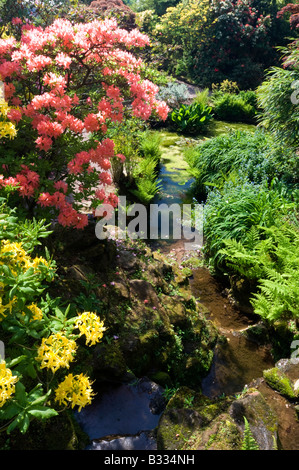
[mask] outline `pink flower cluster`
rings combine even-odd
[[[57,220],[62,226],[69,227],[73,227],[79,229],[83,229],[88,223],[88,216],[79,212],[75,209],[73,207],[71,203],[67,201],[66,196],[63,192],[57,191],[54,194],[42,193],[39,195],[38,202],[41,206],[46,207],[55,207],[59,212]]]
[[[16,187],[19,193],[23,197],[32,197],[35,193],[39,186],[39,181],[40,177],[36,172],[31,170],[25,165],[21,165],[22,169],[20,173],[19,173],[14,177],[11,176],[6,178],[2,175],[0,175],[0,187],[4,187],[9,186]]]
[[[94,138],[90,140],[90,149],[79,152],[65,162],[68,172],[64,182],[53,180],[53,191],[40,193],[36,199],[39,205],[55,207],[59,213],[58,220],[62,225],[83,228],[87,222],[87,217],[79,213],[66,198],[73,191],[76,178],[80,179],[85,189],[89,184],[84,184],[84,177],[98,172],[98,184],[106,186],[113,182],[110,174],[111,160],[114,155],[114,142],[104,137],[110,123],[123,121],[125,102],[130,99],[133,115],[147,120],[154,110],[162,120],[166,120],[169,110],[165,102],[157,100],[158,87],[148,80],[143,80],[140,73],[143,62],[131,53],[132,47],[142,47],[149,44],[148,37],[137,30],[127,31],[119,28],[115,19],[97,20],[85,24],[81,23],[73,25],[69,20],[59,18],[46,28],[36,27],[30,24],[23,25],[17,18],[13,24],[18,24],[22,32],[20,42],[12,38],[0,39],[0,79],[5,82],[5,95],[11,107],[8,117],[17,126],[23,124],[29,125],[28,137],[33,139],[32,144],[37,150],[38,166],[44,158],[56,170],[55,162],[60,144],[65,145],[65,139],[74,134],[86,142],[86,134],[91,133],[99,138],[95,149]],[[26,167],[18,175],[0,179],[2,186],[8,184],[17,185],[21,196],[34,197],[43,183],[39,175]],[[97,102],[89,97],[83,100],[79,92],[84,91],[90,77],[98,77],[99,97]],[[97,199],[115,204],[116,196],[112,194],[104,195],[105,191],[96,189],[85,190]],[[124,159],[123,154],[118,154],[117,158]],[[48,188],[51,182],[46,175]]]

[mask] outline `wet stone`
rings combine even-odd
[[[155,438],[152,432],[142,432],[136,435],[118,436],[117,437],[109,436],[104,439],[93,440],[92,445],[88,446],[87,450],[105,450],[110,451],[133,450],[157,450],[157,446]]]

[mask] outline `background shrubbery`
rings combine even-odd
[[[220,188],[228,177],[232,174],[237,176],[241,174],[246,176],[251,181],[255,183],[265,182],[270,183],[272,179],[277,178],[286,183],[297,182],[299,177],[296,153],[294,149],[285,147],[279,144],[274,136],[262,129],[259,129],[254,132],[246,131],[237,131],[210,139],[196,146],[186,150],[185,155],[190,167],[192,174],[196,178],[195,189],[198,198],[205,198],[209,189],[214,187]]]

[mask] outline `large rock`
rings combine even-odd
[[[157,433],[158,449],[175,450],[240,450],[243,445],[245,430],[245,417],[248,422],[254,439],[260,450],[269,450],[274,449],[278,439],[277,434],[278,425],[277,416],[269,406],[261,393],[255,389],[250,391],[241,398],[235,400],[231,398],[212,400],[190,389],[184,387],[179,389],[169,402],[160,420]]]
[[[272,450],[276,448],[277,442],[277,437],[278,422],[277,417],[266,401],[262,394],[256,390],[251,391],[242,398],[234,401],[230,407],[229,412],[234,421],[238,427],[241,433],[243,433],[245,425],[244,418],[246,418],[249,424],[253,436],[260,450]]]
[[[281,394],[291,400],[294,400],[299,397],[299,358],[293,359],[282,359],[276,363],[275,367],[264,371],[264,377],[268,385]]]
[[[154,288],[150,282],[140,279],[135,279],[130,281],[129,282],[130,290],[132,295],[134,296],[146,305],[157,308],[159,305],[159,300],[156,292]]]
[[[227,411],[228,406],[230,402],[225,399],[217,401],[211,400],[200,393],[193,390],[187,387],[181,387],[169,401],[166,409],[160,419],[157,434],[157,444],[159,450],[184,450],[189,449],[195,450],[237,448],[240,438],[240,434],[237,427],[233,422]]]

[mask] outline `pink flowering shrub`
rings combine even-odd
[[[81,211],[87,202],[94,209],[100,202],[117,204],[117,196],[106,189],[112,182],[110,171],[111,158],[115,156],[114,143],[107,132],[114,125],[131,116],[146,120],[153,114],[164,120],[168,117],[168,108],[166,103],[157,100],[158,87],[142,76],[143,63],[133,54],[134,48],[148,45],[148,38],[137,30],[128,31],[118,28],[115,19],[97,20],[87,23],[72,24],[66,19],[58,19],[45,28],[24,24],[19,42],[13,37],[0,40],[0,77],[5,85],[5,97],[11,109],[8,118],[15,124],[18,135],[13,141],[1,142],[0,157],[3,171],[0,175],[0,190],[14,188],[30,210],[41,209],[44,216],[47,210],[50,217],[57,215],[58,222],[64,226],[82,228],[87,225],[87,215]],[[120,153],[117,158],[124,159]]]

